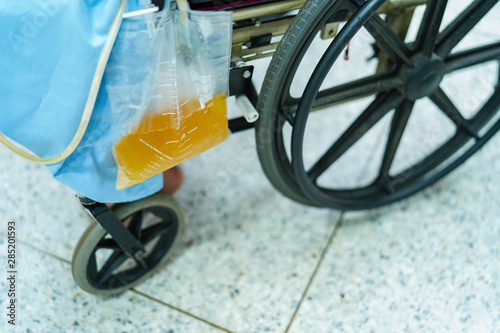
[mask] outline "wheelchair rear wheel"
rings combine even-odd
[[[500,86],[499,82],[500,34],[490,30],[490,40],[477,46],[476,37],[472,46],[463,39],[495,8],[497,0],[474,0],[459,12],[445,17],[445,12],[454,9],[455,1],[429,0],[415,28],[415,37],[409,36],[403,41],[377,11],[384,0],[341,0],[331,1],[309,0],[302,8],[280,43],[267,72],[260,95],[258,107],[261,116],[256,126],[256,139],[259,158],[265,173],[276,188],[289,197],[302,203],[345,210],[356,210],[378,207],[404,198],[437,181],[461,164],[481,147],[499,130]],[[373,171],[363,182],[341,185],[325,180],[329,171],[363,139],[377,141],[379,147],[368,149],[377,156]],[[340,83],[335,81],[339,64],[341,70],[345,63],[340,56],[361,39],[368,42],[368,47],[374,50],[377,59],[382,52],[388,60],[386,64],[365,65],[369,74]],[[361,98],[368,99],[355,119],[330,142],[327,137],[332,130],[325,125],[335,123],[325,120],[350,102]],[[483,87],[470,103],[456,102],[449,98],[447,87],[459,84],[462,72],[467,72],[467,78],[477,78]],[[418,121],[426,120],[430,111],[445,125],[438,127],[438,139],[432,139],[432,145],[425,143],[426,138],[414,141],[405,148],[406,137],[420,131]],[[319,49],[313,42],[327,22],[347,20],[334,40],[320,52],[316,51],[309,55],[312,48]],[[321,153],[309,160],[305,146],[307,127],[314,119],[321,125],[311,132],[321,131],[313,145],[326,144]],[[301,69],[305,64],[310,67],[316,63],[314,71],[307,77],[298,94],[294,91],[297,82],[304,79]],[[366,139],[384,120],[388,127],[383,134],[384,140]],[[415,151],[426,152],[417,157]],[[359,158],[352,163],[359,163]]]

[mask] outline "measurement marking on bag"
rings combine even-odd
[[[150,164],[147,165],[150,166],[154,169],[159,168],[162,166],[160,165],[159,164],[154,162],[155,161],[151,161]],[[155,166],[152,166],[153,165]]]
[[[178,148],[182,148],[180,147],[184,146],[184,144],[185,144],[191,140],[191,138],[189,138],[182,143],[183,144],[178,145]]]
[[[187,147],[183,149],[178,151],[180,153],[186,150],[192,146],[193,145],[191,145],[187,146]]]
[[[146,142],[144,140],[140,139],[140,143],[141,142],[158,153],[162,156],[167,158],[171,160],[173,160],[172,158],[168,156],[163,153]]]
[[[165,159],[160,156],[155,154],[155,158],[156,157],[163,161],[167,161]]]

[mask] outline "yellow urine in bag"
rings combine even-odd
[[[118,168],[118,175],[116,185],[116,189],[122,189],[141,182],[170,168],[224,141],[229,135],[227,115],[226,93],[217,95],[202,106],[199,100],[179,101],[179,109],[173,108],[160,112],[152,113],[145,116],[136,129],[121,139],[114,147],[114,153]]]

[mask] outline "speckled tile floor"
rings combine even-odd
[[[85,293],[75,284],[71,275],[71,257],[79,238],[90,222],[71,190],[53,180],[44,167],[28,163],[0,146],[0,259],[3,269],[0,278],[0,332],[242,332],[453,332],[492,333],[500,330],[500,134],[455,171],[434,185],[405,200],[381,208],[357,212],[346,212],[302,206],[289,200],[274,190],[260,169],[252,131],[233,135],[219,146],[185,163],[186,182],[176,196],[186,215],[185,230],[170,262],[151,278],[135,288],[115,297],[96,296]],[[368,140],[361,141],[355,153],[340,161],[333,171],[336,183],[345,186],[370,180],[377,168],[380,153],[390,121],[383,121]],[[428,105],[423,101],[408,127],[410,135],[403,137],[402,152],[395,157],[402,165],[427,151],[429,142],[441,142],[446,121],[433,118]],[[476,68],[447,80],[445,89],[461,109],[474,109],[476,100],[491,92],[491,77],[497,80],[498,65]],[[16,328],[6,323],[7,298],[7,221],[17,221],[18,308]],[[321,131],[326,125],[336,133],[350,124],[360,105],[351,104],[331,118],[327,114],[310,122],[308,157],[315,158],[325,148],[316,143],[324,138]],[[492,21],[478,28],[472,40],[498,36],[500,8],[496,6]],[[366,54],[354,43],[351,49],[351,66],[356,67]],[[263,69],[259,66],[255,76],[262,76]],[[457,7],[462,8],[465,1],[457,1]]]

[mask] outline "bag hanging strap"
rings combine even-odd
[[[0,142],[6,146],[10,150],[24,158],[37,163],[48,164],[55,164],[65,159],[76,149],[84,135],[90,120],[95,104],[101,82],[110,54],[120,28],[128,0],[121,0],[114,18],[107,38],[100,55],[96,68],[87,100],[79,126],[72,140],[63,152],[55,156],[46,158],[42,158],[21,149],[13,143],[5,136],[0,131]]]

